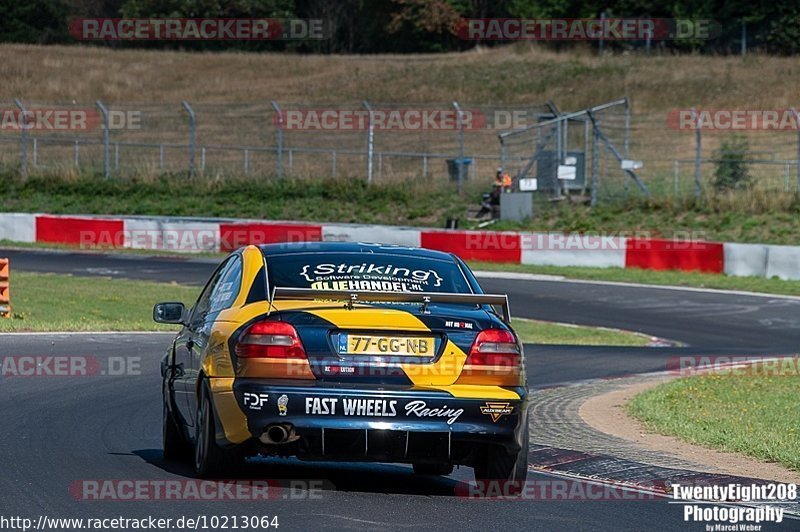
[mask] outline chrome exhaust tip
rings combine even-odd
[[[293,427],[290,425],[273,424],[268,426],[259,438],[262,443],[270,445],[275,445],[293,442],[300,438],[295,433]]]

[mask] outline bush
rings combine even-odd
[[[720,191],[743,189],[748,188],[751,183],[751,178],[749,166],[749,145],[746,138],[740,135],[736,135],[722,143],[719,151],[715,153],[716,166],[714,184],[715,190]]]

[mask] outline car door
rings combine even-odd
[[[192,370],[192,354],[196,347],[194,343],[197,330],[203,326],[213,289],[215,288],[225,268],[230,263],[230,257],[220,265],[208,281],[194,305],[189,312],[189,320],[187,324],[181,331],[175,341],[175,365],[173,387],[175,398],[175,403],[183,420],[192,427],[195,413],[193,396],[196,390],[196,374]]]
[[[242,276],[242,258],[238,255],[233,255],[219,269],[206,288],[195,306],[188,328],[189,332],[185,353],[188,358],[186,384],[192,389],[187,389],[188,414],[193,426],[197,408],[196,382],[199,376],[203,358],[207,348],[212,329],[220,311],[231,307],[239,292]]]

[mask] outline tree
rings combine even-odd
[[[0,42],[36,43],[41,44],[64,42],[68,39],[67,26],[68,9],[66,4],[60,0],[29,0],[25,1],[9,0],[3,0],[0,4],[3,15],[0,19]]]

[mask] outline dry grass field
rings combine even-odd
[[[745,57],[608,55],[600,57],[589,52],[554,52],[531,46],[514,46],[448,54],[393,56],[332,56],[226,53],[195,53],[112,49],[86,46],[56,46],[0,45],[0,73],[3,77],[2,99],[22,97],[35,101],[90,101],[97,98],[113,102],[178,102],[184,99],[213,103],[266,101],[274,99],[292,102],[339,103],[366,100],[381,102],[439,103],[454,100],[476,104],[530,104],[552,99],[565,109],[575,109],[628,94],[632,97],[637,113],[647,116],[682,107],[699,106],[718,108],[772,108],[796,106],[796,87],[800,79],[800,61],[796,58],[753,56]]]

